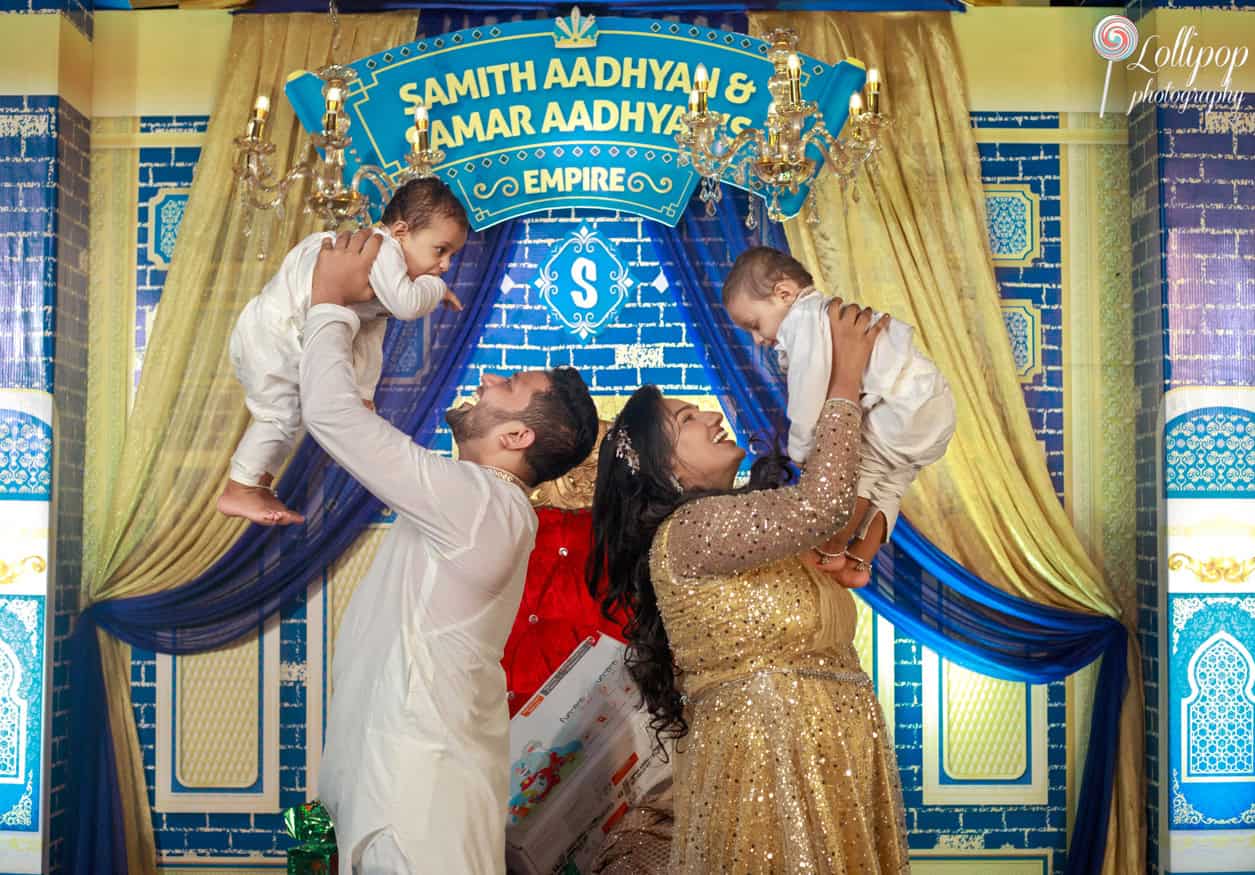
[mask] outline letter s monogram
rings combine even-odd
[[[577,307],[584,309],[591,309],[596,305],[598,297],[596,288],[593,284],[597,278],[596,262],[586,257],[581,257],[574,260],[571,267],[571,280],[583,290],[572,290],[572,300]]]

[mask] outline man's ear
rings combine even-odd
[[[504,424],[504,429],[498,436],[502,449],[518,451],[524,450],[531,446],[535,441],[536,436],[534,430],[520,422],[516,421]]]

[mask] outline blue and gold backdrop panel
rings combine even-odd
[[[1166,701],[1161,704],[1168,730],[1161,739],[1161,761],[1166,764],[1165,796],[1160,805],[1170,821],[1167,868],[1173,871],[1249,871],[1255,842],[1255,387],[1173,389],[1165,395],[1161,461],[1165,523],[1162,574],[1166,579],[1161,626],[1161,664],[1167,669]]]
[[[48,562],[51,525],[52,443],[52,394],[36,390],[0,389],[0,866],[7,871],[37,871],[41,855],[40,833],[44,820],[44,754],[46,604],[50,573]]]

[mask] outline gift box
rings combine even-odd
[[[319,801],[311,801],[284,811],[284,821],[288,836],[299,844],[289,849],[287,855],[287,875],[334,875],[338,869],[338,859],[334,828],[329,814]]]
[[[623,665],[625,645],[607,636],[596,635],[584,640],[510,722],[511,778],[507,833],[507,861],[510,871],[519,875],[582,875],[587,872],[609,829],[642,796],[670,774],[670,763],[648,726],[649,714],[638,707],[641,695]]]

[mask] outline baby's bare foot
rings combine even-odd
[[[866,586],[870,580],[870,570],[862,570],[862,563],[854,562],[848,562],[833,575],[841,586],[852,589]]]
[[[855,539],[849,546],[845,552],[843,565],[835,576],[838,582],[848,588],[859,588],[869,584],[871,573],[871,563],[878,549],[878,543],[865,539]]]
[[[244,518],[261,525],[269,526],[299,524],[305,521],[303,515],[290,510],[267,488],[260,486],[251,487],[229,480],[217,503],[217,510],[227,516]]]

